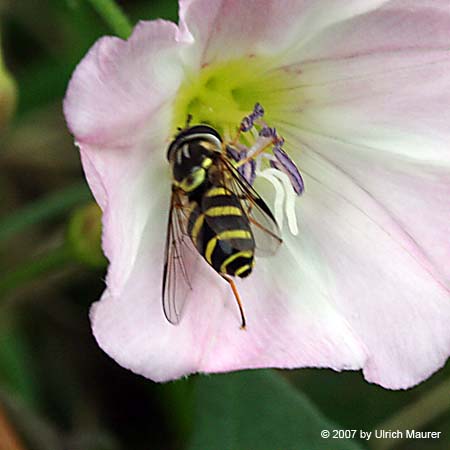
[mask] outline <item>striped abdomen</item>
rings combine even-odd
[[[249,221],[242,209],[239,199],[231,192],[223,187],[216,186],[205,190],[200,204],[195,203],[189,217],[188,232],[195,246],[205,259],[217,272],[234,276],[245,277],[249,275],[253,267],[255,244]]]

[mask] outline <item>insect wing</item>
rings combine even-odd
[[[246,215],[250,223],[255,241],[257,253],[261,255],[272,255],[277,251],[282,242],[280,230],[274,216],[266,203],[244,177],[240,174],[231,161],[224,157],[220,159],[223,166],[223,180],[228,189],[234,193],[241,203],[242,209]]]
[[[188,210],[183,206],[179,195],[174,191],[172,195],[168,221],[165,249],[165,258],[163,270],[162,293],[162,304],[164,313],[168,321],[175,325],[179,323],[181,319],[186,300],[192,289],[192,275],[195,271],[194,268],[198,255],[186,231],[186,225],[188,218]]]

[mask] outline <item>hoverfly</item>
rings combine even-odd
[[[169,323],[176,324],[180,321],[185,300],[192,287],[192,278],[196,272],[195,268],[185,263],[194,252],[203,257],[204,261],[212,267],[221,277],[229,283],[239,308],[242,329],[247,325],[241,300],[234,281],[232,277],[246,278],[251,273],[255,263],[255,251],[273,254],[281,243],[280,232],[276,221],[270,209],[238,169],[239,164],[228,155],[227,146],[218,132],[208,125],[198,125],[192,126],[186,125],[174,138],[168,148],[167,156],[172,172],[172,190],[166,240],[162,288],[162,300],[164,313]]]

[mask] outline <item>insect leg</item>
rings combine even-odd
[[[243,308],[242,302],[238,291],[234,281],[232,278],[225,274],[221,274],[222,277],[229,283],[234,295],[239,308],[240,313],[241,317],[241,329],[246,329],[246,321]]]

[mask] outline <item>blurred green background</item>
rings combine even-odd
[[[156,384],[119,367],[98,348],[91,334],[88,318],[89,305],[98,298],[103,290],[104,262],[100,254],[86,258],[85,247],[98,237],[98,211],[91,203],[91,196],[84,180],[78,155],[64,122],[61,102],[71,73],[77,63],[100,35],[115,33],[89,0],[0,0],[0,29],[3,60],[12,80],[0,65],[0,444],[0,450],[111,450],[186,449],[190,450],[387,449],[450,449],[450,412],[448,407],[450,392],[450,365],[419,386],[406,392],[393,392],[365,382],[360,373],[336,373],[327,370],[255,371],[213,376],[199,376],[163,385]],[[440,440],[342,440],[321,438],[319,430],[339,428],[360,430],[413,428],[444,433]],[[131,21],[161,17],[177,21],[176,1],[132,0],[120,3]],[[69,245],[68,236],[77,236],[84,230],[87,241]]]

